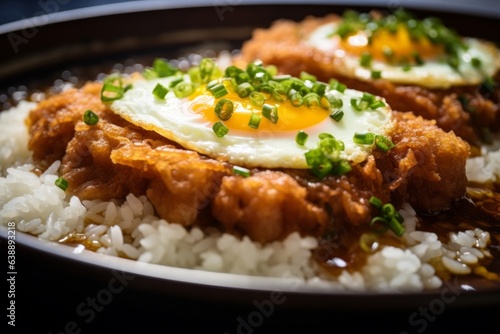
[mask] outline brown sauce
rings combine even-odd
[[[436,274],[445,280],[456,279],[457,284],[469,286],[474,289],[500,288],[500,195],[499,188],[483,185],[471,185],[468,189],[467,196],[453,204],[450,210],[434,215],[419,215],[418,230],[435,233],[441,242],[445,243],[449,242],[449,233],[479,228],[490,233],[491,242],[488,249],[493,257],[486,257],[474,268],[472,274],[453,277],[445,271],[440,269],[440,263],[433,263],[437,268]],[[353,231],[340,232],[337,237],[326,237],[320,241],[320,247],[314,252],[314,257],[327,272],[334,276],[338,276],[344,269],[353,272],[360,270],[365,264],[371,253],[360,246],[360,236],[371,232],[366,228]],[[385,233],[377,237],[378,248],[385,246],[404,246],[403,241],[391,233]]]

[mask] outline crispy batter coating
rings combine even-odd
[[[392,135],[392,140],[397,144],[389,153],[380,157],[377,162],[393,192],[392,197],[394,201],[405,200],[412,204],[415,209],[428,213],[435,213],[449,208],[451,199],[457,199],[463,196],[463,191],[467,184],[467,179],[464,173],[466,160],[470,153],[469,145],[451,132],[446,133],[436,127],[434,121],[425,120],[410,113],[401,113],[395,112],[396,125]]]
[[[30,128],[30,139],[27,147],[33,152],[34,159],[39,160],[45,160],[49,164],[56,160],[62,159],[65,153],[67,144],[73,137],[75,133],[75,123],[82,119],[84,112],[88,109],[92,110],[97,113],[101,111],[105,108],[100,99],[99,93],[101,88],[100,84],[89,84],[80,89],[70,89],[47,100],[41,101],[36,109],[32,111],[26,121],[27,126]]]
[[[29,119],[31,139],[30,145],[40,163],[62,157],[61,174],[70,183],[67,191],[84,199],[122,199],[130,192],[148,197],[161,218],[187,226],[214,226],[232,233],[249,236],[253,239],[264,243],[285,238],[290,232],[297,231],[304,235],[320,236],[329,230],[367,226],[374,213],[368,201],[371,196],[376,196],[385,202],[401,203],[406,200],[421,211],[434,212],[446,209],[452,202],[465,194],[465,161],[469,153],[469,145],[452,133],[445,133],[432,122],[408,114],[394,113],[395,123],[392,139],[397,146],[386,154],[377,151],[363,163],[354,166],[351,172],[341,177],[328,177],[320,181],[306,170],[253,170],[251,176],[246,178],[232,173],[232,166],[187,150],[153,132],[144,130],[115,115],[99,98],[100,84],[90,83],[80,90],[71,90],[47,99],[31,112]],[[93,109],[100,118],[96,125],[86,125],[82,120],[83,111]],[[50,131],[44,116],[58,132]],[[73,102],[84,95],[84,100]]]
[[[468,86],[449,89],[429,89],[420,87],[394,84],[386,80],[381,79],[368,82],[350,78],[340,74],[338,68],[342,66],[334,55],[318,50],[304,41],[312,31],[323,24],[340,20],[339,16],[331,14],[322,18],[308,17],[300,23],[288,20],[278,20],[268,29],[255,29],[252,38],[243,44],[238,64],[242,65],[260,58],[265,64],[275,64],[281,72],[297,76],[303,71],[313,74],[320,80],[328,82],[330,78],[335,78],[349,87],[384,97],[394,110],[406,112],[410,111],[427,119],[436,120],[436,124],[447,132],[452,130],[459,136],[472,144],[478,144],[484,137],[485,129],[496,130],[500,129],[500,91],[498,87],[492,91],[486,91],[477,86]],[[500,81],[500,73],[496,74],[495,82]]]

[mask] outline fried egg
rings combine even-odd
[[[473,38],[462,38],[435,20],[420,21],[410,17],[397,21],[396,15],[381,19],[376,17],[369,19],[367,14],[358,14],[358,19],[353,19],[353,12],[346,18],[319,26],[308,36],[306,43],[333,57],[337,70],[344,76],[368,81],[380,78],[399,84],[417,85],[422,87],[447,89],[453,86],[476,85],[482,82],[485,78],[493,76],[500,67],[500,53],[496,46],[492,43]],[[348,27],[344,24],[346,20],[355,20]],[[379,22],[389,22],[384,26]]]
[[[214,158],[244,167],[281,168],[309,168],[304,154],[315,148],[320,140],[318,135],[325,133],[333,135],[337,141],[342,141],[345,147],[340,153],[340,158],[356,164],[364,161],[374,148],[373,145],[365,145],[354,142],[355,133],[371,133],[375,135],[387,135],[392,126],[391,108],[380,98],[374,97],[378,107],[359,111],[356,102],[361,101],[366,94],[359,91],[348,89],[343,90],[327,89],[324,96],[331,99],[341,100],[343,116],[338,122],[330,117],[330,112],[317,104],[293,106],[289,98],[279,102],[271,98],[266,103],[276,108],[278,118],[275,124],[265,117],[261,118],[258,128],[249,127],[249,120],[252,114],[262,116],[262,109],[254,106],[248,97],[242,98],[236,93],[230,80],[224,77],[217,80],[228,90],[225,96],[216,98],[206,84],[198,85],[189,96],[178,98],[171,89],[161,100],[152,93],[156,86],[170,87],[173,81],[191,82],[189,75],[185,74],[181,77],[177,76],[149,79],[140,79],[135,81],[132,88],[126,91],[123,96],[112,103],[110,107],[114,112],[134,124],[148,130],[154,131],[186,148]],[[222,98],[233,102],[233,113],[228,120],[221,121],[214,111],[217,104]],[[227,128],[228,133],[221,137],[216,134],[212,126],[219,121]],[[299,131],[307,132],[308,140],[301,145],[294,139]]]

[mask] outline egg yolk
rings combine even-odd
[[[370,43],[368,36],[364,30],[349,36],[340,42],[340,47],[350,54],[360,55],[368,51],[374,59],[383,60],[409,60],[414,59],[416,53],[423,59],[433,59],[445,53],[443,46],[433,44],[426,38],[412,38],[406,28],[400,25],[394,33],[386,29],[382,29],[374,33]]]
[[[328,112],[317,105],[308,106],[302,105],[298,107],[293,106],[289,100],[278,102],[271,98],[264,103],[277,107],[278,111],[278,121],[273,123],[262,115],[262,110],[252,105],[250,98],[240,98],[236,92],[230,87],[232,85],[225,82],[225,87],[229,93],[220,98],[216,99],[210,91],[204,86],[199,87],[190,97],[190,107],[194,112],[203,116],[203,118],[212,124],[220,120],[215,112],[215,107],[218,101],[222,99],[229,99],[233,104],[233,112],[231,118],[222,122],[230,129],[248,131],[256,131],[248,125],[252,112],[262,116],[259,126],[257,130],[261,130],[277,132],[277,131],[298,130],[313,126],[321,122],[330,115]]]

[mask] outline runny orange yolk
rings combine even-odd
[[[363,30],[342,40],[340,44],[341,48],[351,54],[360,55],[365,52],[369,52],[374,59],[383,60],[387,60],[386,50],[391,50],[393,59],[395,60],[408,59],[414,59],[415,52],[423,59],[433,59],[440,55],[444,54],[444,50],[442,46],[432,44],[427,38],[412,39],[406,28],[400,25],[395,33],[389,31],[385,29],[375,32],[370,43],[368,43],[368,37]]]
[[[197,89],[190,97],[191,103],[190,108],[196,113],[203,115],[203,118],[212,124],[220,120],[215,112],[215,106],[218,101],[222,99],[227,99],[232,101],[234,107],[232,117],[228,120],[222,122],[230,129],[248,131],[276,131],[299,130],[313,126],[320,123],[329,116],[328,112],[320,107],[315,105],[308,107],[304,104],[299,107],[294,107],[288,99],[278,104],[272,97],[264,103],[278,107],[278,121],[274,124],[262,115],[262,110],[253,106],[250,101],[250,98],[240,98],[237,93],[233,90],[230,83],[224,82],[225,86],[228,92],[225,96],[216,99],[205,85]],[[253,129],[248,125],[252,112],[262,116],[260,123],[258,129]]]

